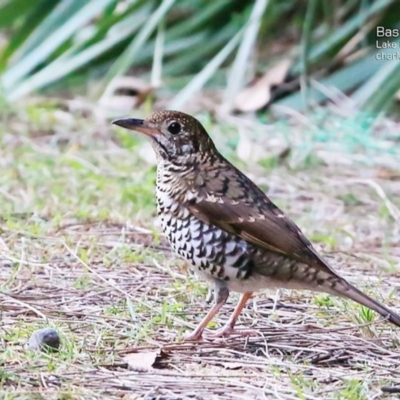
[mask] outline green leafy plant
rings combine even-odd
[[[74,84],[86,87],[86,81],[96,81],[93,97],[108,96],[113,78],[127,74],[139,75],[156,86],[163,82],[163,88],[174,95],[169,106],[180,109],[207,84],[225,88],[224,105],[229,112],[234,106],[233,100],[240,90],[249,83],[256,74],[265,72],[277,58],[293,60],[289,74],[290,90],[282,90],[274,101],[277,105],[303,111],[313,105],[336,99],[340,92],[351,97],[355,106],[374,115],[389,107],[400,87],[400,65],[398,60],[386,61],[381,58],[390,56],[393,50],[377,48],[376,26],[383,26],[388,29],[398,28],[400,21],[400,3],[393,0],[364,1],[360,0],[341,0],[334,2],[312,0],[308,2],[267,0],[233,2],[226,0],[216,2],[179,0],[109,0],[85,1],[38,0],[34,2],[19,0],[7,0],[0,5],[0,27],[3,31],[3,45],[0,49],[0,80],[2,96],[8,101],[15,101],[28,94],[52,87],[62,89]],[[271,57],[271,45],[276,42],[285,44],[279,52],[273,51]],[[400,42],[394,38],[390,41],[398,46]]]

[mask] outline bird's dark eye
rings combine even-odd
[[[167,128],[170,133],[174,135],[180,133],[181,131],[181,125],[177,122],[173,122],[169,124],[168,128]]]

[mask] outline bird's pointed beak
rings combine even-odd
[[[112,121],[112,124],[125,128],[129,130],[132,130],[140,132],[149,136],[152,136],[155,132],[154,128],[149,127],[146,123],[146,121],[142,119],[126,118],[123,118]]]

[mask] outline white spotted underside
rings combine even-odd
[[[175,252],[190,263],[194,271],[204,278],[210,281],[222,281],[231,290],[239,292],[246,292],[267,288],[282,287],[282,280],[278,281],[268,274],[260,275],[254,271],[254,265],[263,264],[275,270],[281,268],[283,263],[288,262],[281,257],[264,251],[250,244],[238,237],[211,225],[204,223],[198,219],[176,200],[176,194],[173,190],[178,190],[173,176],[169,175],[167,171],[158,168],[156,193],[158,212],[163,230]],[[292,284],[286,286],[292,288]]]

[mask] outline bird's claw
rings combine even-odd
[[[232,336],[239,336],[243,337],[254,336],[258,336],[259,332],[255,330],[248,330],[244,329],[240,330],[236,330],[229,325],[225,325],[225,326],[211,333],[207,333],[199,332],[194,331],[188,334],[184,335],[183,340],[186,341],[200,341],[204,339],[207,340],[213,340],[221,338],[226,338]]]
[[[192,342],[201,341],[203,338],[203,334],[202,332],[198,332],[194,331],[189,333],[188,333],[183,336],[183,341],[188,342]]]
[[[243,336],[241,337],[255,336],[259,335],[259,332],[255,330],[238,329],[240,330],[235,329],[229,325],[225,325],[225,326],[212,333],[205,335],[204,334],[204,338],[209,339],[213,339],[224,338],[234,336]]]

